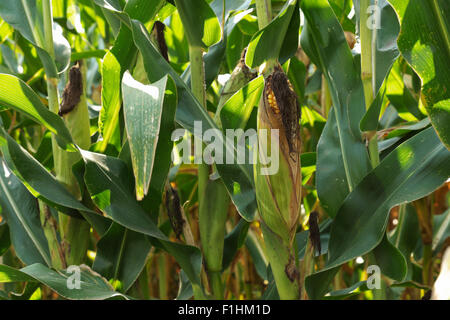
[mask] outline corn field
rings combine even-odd
[[[9,0],[0,0],[0,300],[102,300],[106,299],[173,300],[418,300],[423,299],[450,300],[450,11],[449,0]]]

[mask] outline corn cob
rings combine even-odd
[[[299,117],[300,119],[300,111],[296,96],[286,76],[280,66],[276,66],[272,74],[266,77],[264,91],[260,101],[258,113],[258,147],[256,163],[254,167],[255,185],[261,223],[265,244],[266,253],[271,266],[278,291],[281,299],[299,299],[299,283],[298,262],[295,243],[295,235],[300,214],[301,192],[300,135]],[[279,151],[279,167],[277,173],[270,175],[264,175],[262,170],[267,162],[263,150],[271,153]],[[268,146],[275,146],[280,150],[269,150]],[[272,139],[278,139],[278,143],[273,144]],[[263,134],[262,128],[266,130],[267,134]]]

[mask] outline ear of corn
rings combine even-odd
[[[286,76],[278,67],[274,72],[266,78],[265,90],[259,104],[258,119],[258,147],[256,163],[254,172],[257,198],[263,235],[265,240],[266,252],[272,269],[279,294],[282,299],[299,299],[298,270],[295,243],[295,234],[299,220],[301,197],[301,177],[299,125],[298,103]],[[268,157],[276,151],[279,155],[279,169],[274,175],[264,175],[261,169],[264,169],[265,157],[264,150],[267,150]],[[270,146],[279,150],[269,150]],[[268,133],[264,136],[262,129]],[[271,141],[275,138],[279,141]]]

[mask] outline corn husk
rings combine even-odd
[[[295,244],[295,235],[300,215],[301,193],[300,133],[299,120],[299,106],[294,92],[281,68],[276,68],[274,72],[266,78],[265,89],[259,105],[258,118],[258,149],[254,175],[256,191],[262,230],[267,254],[272,269],[279,294],[281,299],[299,299],[299,278]],[[268,159],[274,153],[279,152],[279,168],[275,173],[266,175],[263,171]],[[267,135],[261,129],[266,129]]]

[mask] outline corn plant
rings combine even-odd
[[[0,2],[0,300],[90,299],[359,299],[449,299],[450,285],[450,43],[449,4],[446,0],[105,0],[25,0]]]

